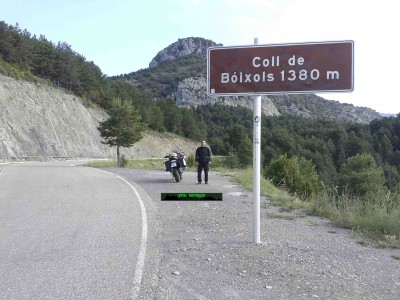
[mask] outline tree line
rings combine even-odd
[[[99,67],[92,62],[87,61],[85,57],[77,53],[65,42],[59,42],[56,44],[46,39],[44,35],[37,37],[26,30],[19,28],[18,24],[14,26],[8,25],[4,22],[0,22],[0,57],[4,62],[8,63],[22,71],[28,72],[34,75],[48,80],[54,84],[91,101],[101,103],[105,96],[103,86],[105,77],[102,73]]]
[[[350,123],[332,120],[318,119],[308,119],[303,117],[291,115],[262,117],[261,148],[263,169],[267,168],[271,162],[284,156],[288,158],[294,157],[303,158],[311,162],[314,166],[320,180],[327,186],[337,186],[341,180],[339,174],[342,167],[351,157],[366,154],[372,157],[377,167],[381,168],[385,178],[384,184],[391,190],[398,189],[400,180],[400,115],[373,120],[370,124]],[[215,153],[221,155],[228,155],[233,154],[241,157],[240,161],[245,165],[250,165],[252,161],[251,141],[252,137],[252,111],[246,108],[228,107],[221,105],[203,105],[194,109],[197,119],[205,123],[207,127],[207,138]]]

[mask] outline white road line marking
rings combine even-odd
[[[0,163],[0,174],[1,176],[2,172],[6,165],[10,164],[8,163]]]
[[[138,296],[140,290],[144,267],[146,250],[147,246],[147,226],[148,228],[147,221],[147,216],[145,206],[139,194],[135,188],[126,180],[120,176],[100,169],[95,169],[97,170],[114,176],[125,182],[134,192],[138,199],[140,206],[142,218],[142,234],[140,247],[133,281],[133,285],[131,293],[131,299],[136,299]]]

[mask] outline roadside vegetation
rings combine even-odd
[[[371,185],[371,190],[362,195],[345,189],[340,192],[336,189],[325,188],[312,197],[307,197],[299,196],[289,192],[283,183],[280,188],[276,187],[271,180],[261,178],[261,195],[269,198],[272,204],[280,207],[284,211],[295,209],[300,209],[309,214],[327,218],[340,227],[351,229],[355,233],[360,235],[364,239],[364,243],[370,243],[378,247],[385,248],[389,247],[400,248],[400,195],[397,193],[392,193],[382,190],[378,191],[374,191],[375,187]],[[235,180],[249,190],[252,190],[252,169],[247,169],[242,171],[235,176]]]
[[[123,155],[121,159],[122,167],[135,169],[154,170],[164,170],[163,167],[163,163],[166,159],[153,158],[155,159],[139,159],[141,158],[133,159],[127,159]],[[100,160],[98,161],[89,162],[85,165],[89,167],[100,168],[107,168],[118,167],[117,160]]]

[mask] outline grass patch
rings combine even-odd
[[[361,238],[365,239],[365,244],[369,244],[379,248],[400,248],[400,204],[396,198],[396,195],[381,196],[378,201],[375,195],[373,200],[366,198],[361,198],[353,195],[336,195],[332,193],[326,192],[315,199],[307,209],[308,213],[328,218],[338,226],[350,229],[359,234]]]
[[[391,257],[397,260],[400,260],[400,256],[392,255]]]
[[[147,158],[143,159],[137,158],[139,159],[128,159],[125,168],[139,169],[150,170],[164,170],[163,162],[167,160],[163,159],[151,159]],[[95,161],[87,163],[86,166],[91,167],[98,168],[102,168],[117,167],[117,161],[115,160],[103,160],[99,161]]]
[[[289,221],[296,219],[296,217],[291,215],[282,214],[272,213],[267,213],[268,218],[274,218],[278,219],[291,220]]]
[[[311,227],[319,225],[317,223],[311,220],[306,220],[306,224]]]
[[[275,186],[269,181],[262,177],[261,176],[260,183],[260,192],[261,196],[268,197],[272,205],[278,206],[284,211],[290,211],[296,209],[302,209],[308,206],[307,203],[289,194],[286,190],[280,189]],[[253,187],[253,170],[250,168],[243,170],[239,171],[233,178],[234,181],[248,190],[252,191]]]
[[[400,244],[397,238],[393,236],[389,236],[370,230],[354,230],[353,234],[357,240],[357,244],[358,243],[365,246],[369,246],[381,249],[400,249]]]
[[[157,158],[158,159],[129,159],[127,163],[126,168],[140,169],[149,170],[164,170],[164,166],[163,163],[167,160],[162,158],[161,159]]]
[[[97,161],[92,161],[85,164],[85,166],[89,167],[98,168],[102,168],[117,167],[117,163],[116,160],[101,160]]]
[[[22,80],[37,83],[42,82],[46,82],[45,80],[40,78],[33,75],[28,68],[22,69],[17,65],[19,64],[11,64],[6,62],[0,58],[0,73],[13,78],[17,80]]]

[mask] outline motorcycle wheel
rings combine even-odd
[[[174,179],[175,177],[176,182],[179,182],[180,181],[180,177],[178,173],[178,171],[175,167],[172,171],[173,173]]]

